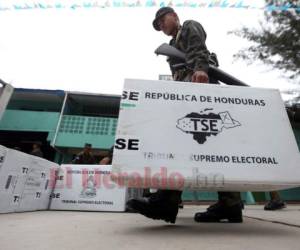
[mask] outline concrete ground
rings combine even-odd
[[[58,211],[43,211],[0,215],[0,250],[17,250],[22,249],[29,250],[59,250],[64,249],[68,250],[111,249],[133,250],[184,249],[203,249],[242,250],[287,249],[300,250],[300,205],[289,205],[286,209],[279,211],[264,211],[262,206],[246,206],[244,213],[244,223],[240,224],[216,223],[194,223],[193,218],[194,213],[198,211],[204,211],[207,206],[185,206],[184,210],[180,211],[175,225],[167,224],[162,221],[156,221],[148,219],[138,214],[128,213],[88,212]]]

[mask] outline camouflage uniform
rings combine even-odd
[[[208,65],[210,53],[207,48],[205,43],[206,37],[206,33],[201,24],[193,20],[189,20],[184,22],[182,26],[178,32],[176,37],[170,40],[169,44],[172,46],[185,53],[186,57],[187,69],[184,69],[175,71],[171,68],[172,73],[174,80],[179,81],[191,81],[192,74],[196,71],[201,70],[208,73]],[[172,66],[173,62],[169,60],[169,64]]]
[[[172,74],[174,80],[179,81],[191,82],[191,79],[194,72],[199,70],[204,71],[208,74],[208,62],[212,63],[216,66],[218,66],[218,62],[216,57],[213,53],[211,54],[207,48],[205,43],[206,37],[206,33],[204,29],[201,24],[193,20],[189,20],[184,22],[181,28],[178,32],[176,38],[170,39],[172,40],[168,43],[172,46],[183,52],[186,56],[187,68],[178,70],[174,70],[171,65],[174,64],[179,63],[174,60],[173,61],[169,59],[168,60]],[[241,198],[239,192],[218,192],[219,201],[227,206],[232,206],[241,203]],[[214,79],[210,78],[210,83],[219,83]],[[181,195],[181,192],[175,191],[174,196]],[[171,191],[168,191],[169,195],[173,195]]]

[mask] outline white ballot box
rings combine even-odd
[[[111,171],[111,165],[61,165],[57,178],[54,191],[51,196],[51,202],[50,209],[57,210],[74,210],[97,211],[125,211],[125,206],[127,190],[127,187],[123,185],[119,185],[113,182],[110,177]]]
[[[165,189],[187,189],[217,191],[265,191],[276,190],[300,186],[300,174],[299,153],[295,138],[290,125],[286,111],[278,90],[207,84],[161,81],[135,80],[125,80],[124,89],[121,102],[113,159],[112,178],[116,183],[122,182],[131,187],[146,187]]]
[[[55,175],[54,173],[58,168],[57,164],[44,159],[0,146],[0,213],[17,212],[44,210],[48,209],[50,200],[49,198],[54,186],[54,179]]]

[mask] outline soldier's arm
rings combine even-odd
[[[182,35],[186,41],[186,60],[188,65],[193,68],[194,72],[199,70],[203,71],[208,72],[209,52],[207,49],[205,42],[206,40],[206,34],[201,24],[197,22],[193,21],[187,21],[186,26],[186,28],[182,31]]]
[[[194,73],[192,79],[193,82],[208,82],[208,76],[207,74],[208,70],[209,52],[207,49],[205,42],[206,38],[206,34],[203,28],[200,23],[192,21],[188,21],[186,25],[186,29],[182,35],[185,36],[187,46],[186,49],[186,58],[188,66],[193,69]]]

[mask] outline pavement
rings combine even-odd
[[[43,211],[8,214],[0,214],[0,250],[17,250],[22,249],[29,250],[78,250],[117,249],[128,250],[189,249],[244,250],[287,249],[300,250],[300,205],[290,205],[281,211],[264,211],[262,206],[251,205],[245,207],[244,214],[244,223],[237,224],[223,223],[197,223],[193,221],[194,212],[204,211],[207,206],[197,206],[185,205],[184,209],[180,211],[175,225],[166,223],[162,221],[148,219],[138,214],[130,213],[90,212],[66,211]]]

